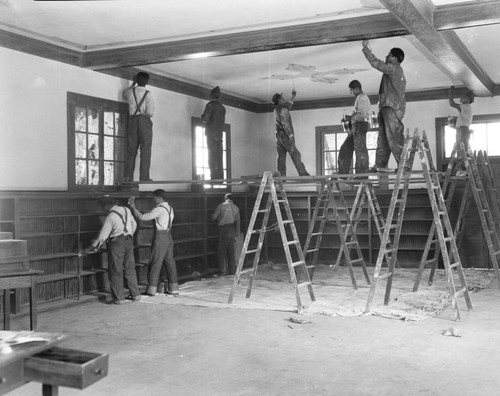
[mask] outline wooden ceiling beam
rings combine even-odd
[[[498,0],[480,1],[474,1],[438,6],[434,9],[433,16],[433,22],[435,29],[439,31],[466,28],[500,23],[500,6]]]
[[[231,55],[299,47],[355,41],[359,41],[366,38],[380,38],[405,35],[409,32],[389,13],[323,22],[322,22],[222,35],[154,44],[87,52],[83,54],[83,66],[95,70],[99,70],[120,67],[127,67],[194,59],[201,57],[209,57]]]
[[[479,96],[492,96],[496,86],[458,37],[453,31],[438,32],[433,24],[434,7],[429,0],[409,0],[405,1],[395,0],[380,0],[384,7],[393,14],[426,49],[425,54],[431,61],[448,70],[461,82]]]

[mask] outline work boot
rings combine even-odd
[[[172,295],[176,297],[179,296],[178,288],[178,284],[177,283],[173,283],[169,285],[166,294]]]
[[[145,294],[148,296],[153,297],[157,295],[157,287],[148,285],[147,289]]]

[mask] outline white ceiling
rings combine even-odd
[[[301,24],[330,21],[334,30],[336,22],[347,18],[387,14],[387,10],[376,0],[244,0],[183,0],[45,1],[21,0],[0,0],[0,30],[80,52],[99,51],[105,54],[107,50],[159,43],[175,43],[185,40],[270,29]],[[298,91],[297,100],[314,100],[349,96],[348,83],[353,79],[360,80],[367,94],[377,94],[381,74],[372,69],[362,54],[360,41],[346,42],[195,59],[135,66],[152,73],[208,88],[219,85],[224,93],[259,103],[267,103],[274,92],[290,92],[293,87]],[[391,47],[401,47],[407,55],[403,65],[406,75],[408,92],[446,88],[453,84],[458,86],[466,84],[435,60],[415,37],[411,35],[371,40],[371,46],[378,58],[384,58]],[[500,81],[500,23],[456,30],[455,32],[479,67],[496,86]],[[437,6],[462,3],[466,1],[435,0],[431,3]],[[412,0],[417,3],[425,0]]]

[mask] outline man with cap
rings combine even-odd
[[[151,297],[157,295],[160,273],[162,266],[166,267],[168,287],[166,293],[175,296],[179,296],[176,264],[173,256],[174,242],[171,233],[171,229],[174,218],[174,211],[167,201],[167,193],[162,189],[158,189],[152,192],[154,201],[156,205],[152,210],[143,214],[135,207],[135,197],[129,198],[129,204],[136,218],[142,221],[154,221],[154,233],[148,267],[148,283],[146,295]]]
[[[224,202],[218,205],[215,211],[212,215],[212,219],[218,223],[219,229],[218,257],[221,274],[224,276],[228,274],[234,275],[236,270],[235,261],[235,244],[237,236],[240,234],[240,212],[238,207],[232,201],[233,197],[231,193],[229,193],[224,195]]]
[[[274,106],[274,113],[276,129],[276,144],[278,157],[277,158],[277,169],[281,176],[286,176],[286,153],[288,152],[300,176],[309,176],[309,174],[306,170],[304,165],[301,160],[301,155],[295,144],[295,138],[294,131],[290,114],[290,110],[293,105],[293,100],[296,95],[295,89],[294,89],[290,100],[283,99],[282,94],[275,93],[272,98],[271,101]]]
[[[208,156],[208,163],[211,175],[211,179],[224,179],[223,166],[223,135],[225,120],[226,109],[220,102],[221,91],[218,85],[210,92],[210,100],[206,105],[204,112],[201,116],[202,121],[206,124],[205,135],[207,140]]]
[[[133,242],[133,235],[135,232],[137,224],[129,208],[116,205],[113,199],[109,197],[104,197],[99,200],[100,206],[107,212],[107,216],[97,239],[83,252],[86,254],[97,251],[105,241],[107,242],[108,258],[108,271],[112,300],[113,304],[122,304],[124,301],[124,292],[123,277],[125,276],[130,294],[130,298],[134,301],[139,301],[141,298],[136,275]]]
[[[129,121],[127,139],[127,155],[125,159],[125,164],[124,179],[127,183],[133,181],[136,158],[139,147],[141,151],[139,180],[143,182],[146,181],[152,181],[150,178],[150,170],[153,127],[152,119],[155,110],[155,106],[153,98],[150,92],[145,88],[149,80],[149,74],[144,72],[139,72],[134,78],[132,85],[124,91],[123,96],[128,102],[129,106]]]

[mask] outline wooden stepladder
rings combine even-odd
[[[498,196],[496,186],[495,177],[493,173],[487,153],[480,150],[476,156],[476,160],[480,173],[482,182],[485,187],[489,205],[490,207],[494,222],[497,227],[497,231],[500,224],[500,209],[498,203]]]
[[[446,206],[448,211],[452,201],[454,188],[458,179],[465,179],[451,176],[451,170],[455,162],[459,160],[464,162],[467,175],[466,180],[466,184],[461,203],[454,230],[454,235],[457,246],[460,246],[463,238],[465,225],[465,216],[469,211],[472,200],[474,200],[488,249],[490,259],[493,267],[500,287],[500,273],[499,269],[500,253],[500,241],[498,225],[495,221],[495,212],[499,219],[500,215],[498,212],[498,207],[493,196],[497,194],[493,191],[492,182],[489,178],[487,169],[483,168],[483,177],[481,177],[477,162],[485,161],[479,157],[473,155],[456,158],[453,151],[445,176],[442,189],[446,197]],[[441,251],[439,245],[435,245],[434,256],[431,260],[427,259],[431,245],[437,241],[434,237],[436,226],[433,224],[424,250],[416,282],[415,281],[414,292],[418,289],[422,274],[427,265],[432,264],[429,279],[429,285],[432,284],[435,271],[437,267],[439,255]],[[485,167],[488,165],[484,164],[480,166]],[[462,152],[466,152],[462,146]]]
[[[356,234],[356,230],[351,218],[351,214],[345,200],[341,187],[341,181],[330,179],[322,182],[311,221],[307,238],[304,247],[304,253],[305,257],[312,254],[312,261],[308,266],[311,275],[316,264],[326,223],[335,223],[337,227],[341,244],[339,255],[344,254],[350,274],[354,289],[357,289],[357,284],[354,273],[353,265],[360,264],[369,285],[370,279]]]
[[[416,138],[410,138],[407,131],[395,180],[390,204],[383,228],[383,233],[378,254],[368,298],[365,313],[370,312],[371,304],[373,300],[379,281],[387,278],[387,280],[384,304],[388,305],[391,291],[393,274],[397,259],[397,254],[408,193],[412,167],[416,150]],[[387,272],[381,275],[382,266],[385,261],[387,264]]]
[[[439,248],[442,255],[447,278],[452,306],[455,311],[455,319],[460,320],[460,312],[458,304],[458,297],[463,296],[466,302],[468,310],[472,310],[472,305],[456,242],[455,235],[450,222],[448,214],[448,209],[443,194],[439,178],[439,172],[437,172],[433,163],[428,141],[425,132],[423,132],[423,137],[421,141],[417,132],[415,135],[418,141],[418,151],[421,161],[423,174],[426,184],[433,214],[433,222],[439,243]],[[454,277],[455,273],[459,276],[460,288],[457,290]]]
[[[315,301],[314,293],[296,228],[293,219],[287,196],[281,181],[274,179],[270,171],[266,171],[263,175],[259,188],[237,267],[232,288],[227,303],[232,303],[241,275],[250,274],[246,298],[250,298],[258,267],[259,259],[264,240],[265,234],[268,230],[268,223],[273,206],[283,245],[291,280],[294,287],[298,310],[302,311],[303,305],[301,295],[301,290],[307,287],[311,301]],[[250,254],[254,254],[252,267],[244,270],[245,257]],[[255,249],[249,249],[250,242],[254,236],[258,236]],[[265,205],[261,206],[265,193],[267,198]],[[257,221],[260,221],[260,228],[255,228]],[[293,261],[295,257],[298,261]],[[291,247],[293,250],[293,257]]]

